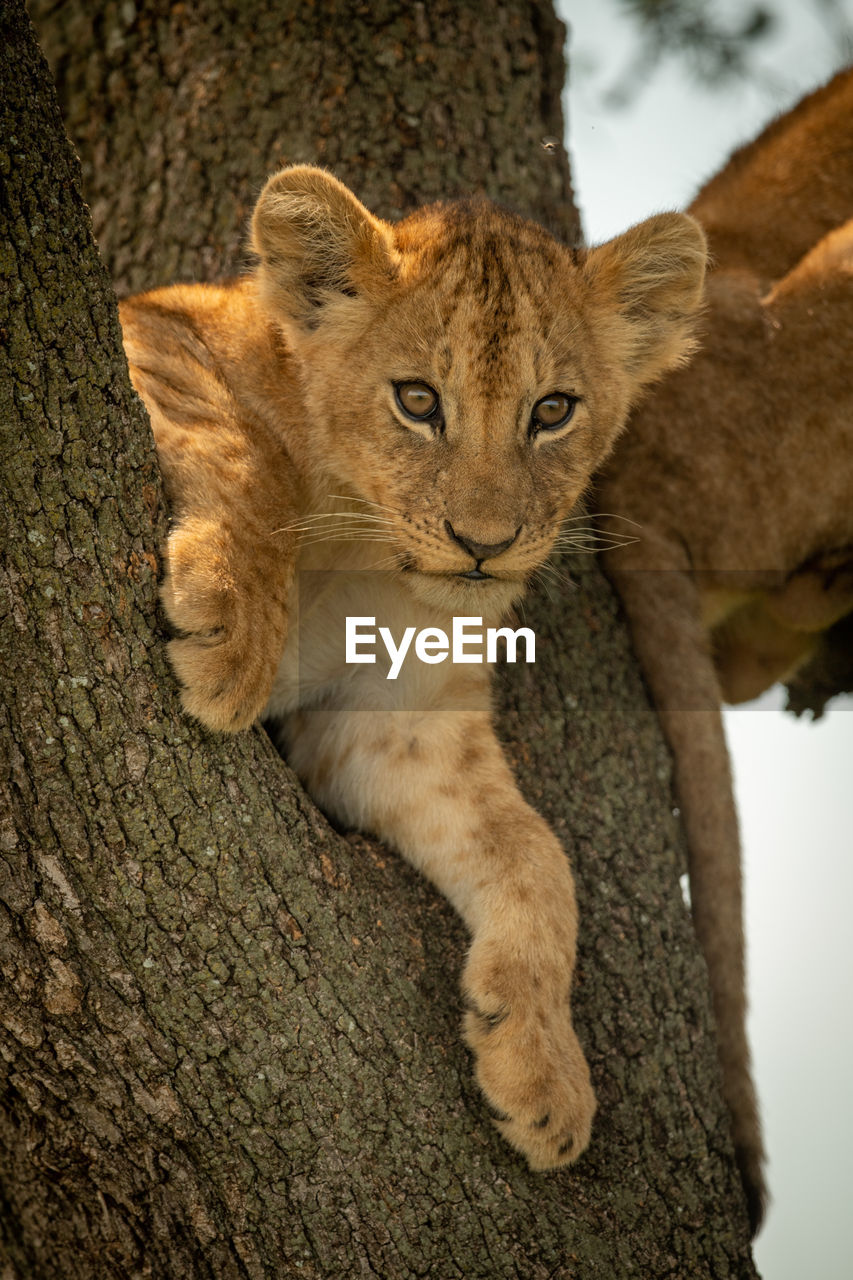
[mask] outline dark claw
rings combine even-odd
[[[573,1136],[569,1136],[560,1146],[558,1152],[560,1156],[568,1155],[571,1151],[574,1144],[574,1140]]]
[[[492,1030],[502,1023],[509,1015],[509,1009],[503,1009],[495,1013],[488,1014],[482,1011],[474,1002],[470,1000],[466,1002],[467,1008],[479,1018],[482,1022],[486,1024],[488,1032]]]

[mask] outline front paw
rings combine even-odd
[[[168,569],[160,592],[167,615],[177,634],[168,644],[169,657],[180,685],[184,710],[213,730],[233,732],[250,726],[260,715],[268,700],[286,636],[286,618],[270,596],[237,581],[233,569],[210,541],[201,541],[196,531],[180,530],[169,540]]]
[[[569,973],[557,966],[550,980],[541,972],[534,974],[514,960],[504,961],[479,956],[475,945],[466,967],[463,986],[469,1005],[464,1024],[465,1039],[476,1056],[476,1078],[495,1115],[495,1124],[506,1140],[525,1156],[532,1170],[545,1170],[574,1162],[588,1145],[596,1106],[588,1066],[572,1026],[568,998]]]

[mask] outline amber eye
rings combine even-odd
[[[418,382],[405,382],[395,384],[395,394],[398,406],[410,418],[416,421],[428,421],[438,415],[440,403],[438,395],[429,385]]]
[[[566,424],[573,415],[578,398],[563,393],[555,392],[539,400],[533,408],[531,419],[531,428],[534,433],[538,431],[552,431]]]

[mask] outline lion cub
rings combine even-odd
[[[690,209],[707,230],[715,270],[710,274],[701,351],[690,367],[671,376],[634,418],[605,470],[597,499],[602,509],[636,521],[638,541],[606,554],[605,565],[623,599],[640,659],[672,746],[689,847],[693,915],[708,963],[717,1021],[724,1085],[732,1115],[736,1149],[756,1225],[764,1205],[763,1152],[746,1038],[739,844],[719,703],[748,700],[791,673],[811,651],[819,634],[853,609],[853,96],[853,71],[846,71],[772,125],[707,184]]]
[[[270,178],[253,213],[252,243],[260,264],[251,276],[221,287],[177,286],[128,300],[120,310],[132,378],[150,414],[175,523],[167,543],[163,601],[176,633],[169,650],[187,711],[213,730],[238,731],[262,716],[278,722],[288,758],[318,803],[341,823],[364,828],[394,845],[442,891],[462,916],[472,937],[464,972],[465,1032],[480,1083],[506,1139],[538,1170],[573,1161],[587,1144],[596,1101],[569,1009],[577,923],[572,875],[565,853],[544,820],[522,800],[490,723],[488,669],[473,663],[411,661],[390,681],[388,663],[347,663],[342,643],[346,618],[370,619],[398,639],[404,628],[451,630],[454,615],[498,623],[521,594],[619,432],[642,388],[682,359],[701,297],[705,240],[695,221],[681,214],[658,215],[602,247],[576,255],[535,225],[481,200],[436,204],[391,225],[371,215],[339,181],[320,169],[297,165]]]

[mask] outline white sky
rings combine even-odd
[[[850,917],[853,887],[851,784],[853,780],[853,698],[841,699],[817,725],[768,708],[784,705],[775,690],[756,706],[726,713],[744,845],[751,1004],[750,1030],[765,1127],[773,1204],[754,1253],[764,1280],[849,1280],[853,1273],[853,945]],[[620,82],[636,48],[633,24],[616,0],[557,0],[557,9],[570,26],[570,90],[567,103],[568,139],[575,189],[588,240],[601,241],[657,210],[682,207],[736,146],[752,137],[767,121],[831,75],[845,59],[822,17],[821,0],[766,0],[782,19],[779,34],[768,40],[750,82],[715,92],[705,91],[675,58],[660,66],[628,108],[614,111],[601,104],[604,92]],[[841,0],[840,7],[853,29],[853,0]],[[743,13],[745,6],[731,2],[719,8]]]

